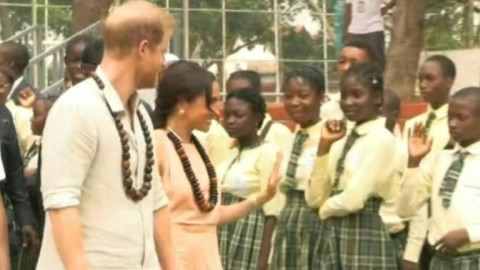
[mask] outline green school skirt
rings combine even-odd
[[[306,270],[317,269],[311,267],[314,254],[314,248],[318,238],[320,227],[320,220],[317,211],[312,210],[306,203],[303,191],[292,190],[287,192],[286,197],[287,202],[279,217],[274,245],[274,253],[271,268],[271,270]]]
[[[322,221],[321,235],[317,242],[315,254],[316,254],[315,260],[311,269],[334,270],[398,270],[395,246],[379,215],[379,211],[382,200],[378,198],[371,198],[366,202],[365,206],[361,211],[342,217],[335,217]]]
[[[256,269],[263,237],[265,218],[262,209],[255,210],[245,217],[235,222],[219,227],[218,231],[219,247],[223,270],[233,270]],[[243,201],[243,199],[227,193],[222,193],[222,205],[231,205]]]
[[[430,270],[480,270],[480,250],[468,252],[452,256],[446,256],[439,253],[434,253],[432,260],[430,264]]]

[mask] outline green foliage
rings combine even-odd
[[[71,0],[50,0],[49,3],[50,7],[46,10],[44,6],[46,0],[40,0],[36,3],[40,6],[37,9],[38,25],[45,25],[46,11],[48,12],[48,22],[49,34],[68,36],[70,32],[71,2]],[[3,6],[1,7],[8,15],[10,25],[14,33],[27,28],[32,25],[32,5],[25,6]],[[12,4],[30,4],[32,0],[4,0],[3,3]]]
[[[274,8],[272,0],[226,0],[225,7],[229,10],[226,14],[225,50],[222,43],[222,0],[189,0],[190,8],[203,10],[191,11],[189,15],[189,53],[191,58],[204,59],[203,65],[208,66],[219,63],[221,59],[238,51],[244,47],[251,48],[257,45],[264,45],[266,49],[275,54],[274,16],[272,12]],[[323,40],[324,33],[320,31],[317,35],[313,36],[303,28],[296,28],[292,23],[294,17],[304,9],[309,9],[315,21],[322,22],[315,6],[322,6],[322,1],[327,1],[327,12],[334,12],[333,6],[336,0],[299,1],[295,0],[278,0],[279,42],[279,58],[284,59],[313,60],[334,59],[333,41],[329,39],[330,44],[327,50],[327,55],[324,55]],[[444,50],[463,49],[467,47],[473,33],[475,47],[478,43],[480,30],[478,26],[473,29],[468,29],[467,0],[428,0],[428,8],[426,24],[425,43],[426,50]],[[49,20],[49,34],[68,36],[70,32],[71,0],[49,0],[48,16]],[[12,28],[15,32],[24,29],[31,25],[32,15],[32,7],[27,5],[22,7],[7,7]],[[169,0],[170,12],[176,16],[178,25],[176,33],[176,54],[182,54],[183,50],[183,24],[183,0]],[[37,16],[39,24],[45,24],[45,7],[38,7]],[[8,3],[29,4],[32,0],[2,0]],[[284,63],[284,68],[289,69],[303,64],[299,62]],[[161,6],[166,7],[166,0],[152,0]],[[329,24],[333,25],[334,17],[329,17]],[[37,0],[39,5],[45,4],[45,0]],[[250,10],[258,12],[241,12],[246,10]]]
[[[202,64],[207,67],[213,64],[218,64],[219,60],[244,48],[252,48],[256,45],[263,45],[271,52],[275,54],[275,19],[272,11],[274,10],[273,1],[269,0],[227,0],[225,6],[228,10],[225,15],[225,50],[223,50],[222,37],[222,14],[220,10],[191,11],[189,15],[189,48],[190,58],[199,59],[207,59]],[[278,8],[281,12],[278,19],[281,42],[280,47],[280,57],[287,59],[313,59],[318,60],[323,58],[321,36],[312,37],[305,29],[295,29],[291,22],[296,14],[309,6],[298,3],[306,1],[279,0]],[[218,9],[222,7],[222,0],[196,0],[190,2],[190,9]],[[183,7],[182,0],[169,0],[170,12],[176,14],[180,29],[184,26],[180,24],[184,13],[179,9]],[[153,1],[166,8],[166,0]],[[175,35],[183,35],[182,31],[177,31]],[[256,12],[243,12],[247,10]]]
[[[468,48],[470,44],[477,45],[479,26],[475,26],[471,30],[468,26],[472,18],[468,18],[468,0],[428,0],[427,13],[425,40],[425,50],[455,50]],[[474,40],[470,42],[469,31],[471,36]]]

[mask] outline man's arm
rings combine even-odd
[[[68,207],[59,209],[49,210],[47,215],[49,216],[52,223],[53,233],[56,246],[63,264],[67,270],[86,270],[90,269],[88,263],[83,242],[80,213],[78,207]]]
[[[41,187],[45,208],[50,219],[56,248],[63,264],[66,269],[89,269],[87,258],[84,247],[80,212],[78,206],[80,205],[83,184],[88,174],[97,149],[98,138],[98,132],[95,122],[95,118],[85,105],[74,103],[68,99],[60,99],[52,108],[47,119],[42,140],[42,164],[41,175],[42,183]]]

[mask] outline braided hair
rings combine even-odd
[[[315,67],[311,66],[304,66],[294,70],[288,73],[285,77],[283,87],[285,87],[291,79],[296,78],[301,78],[307,81],[307,82],[312,89],[316,91],[317,94],[324,95],[326,88],[325,81],[325,77],[323,73]]]
[[[196,98],[202,95],[205,95],[206,104],[208,108],[211,108],[212,102],[212,84],[215,79],[214,75],[196,63],[184,60],[180,60],[170,65],[164,70],[163,75],[157,86],[157,97],[155,101],[155,109],[153,113],[153,119],[154,127],[160,129],[166,128],[168,117],[172,115],[178,103],[182,101],[192,102]]]
[[[227,101],[232,98],[235,98],[243,101],[249,104],[252,112],[258,115],[260,120],[259,122],[258,129],[262,126],[265,115],[267,111],[267,106],[265,101],[263,97],[259,91],[253,88],[242,88],[232,92],[227,95],[226,100]]]

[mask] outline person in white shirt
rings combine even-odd
[[[446,149],[430,154],[434,140],[430,137],[426,140],[426,129],[423,123],[419,122],[409,131],[408,148],[408,168],[404,174],[403,185],[399,196],[398,209],[401,214],[407,216],[414,214],[416,210],[429,201],[431,205],[431,218],[428,224],[428,242],[434,253],[430,266],[431,270],[470,270],[477,269],[480,258],[480,183],[477,176],[480,172],[478,165],[480,161],[480,87],[468,87],[457,92],[450,98],[448,113],[448,124],[450,136],[456,143],[453,149]]]
[[[154,148],[152,124],[145,109],[141,104],[136,90],[155,86],[164,64],[163,58],[173,31],[174,23],[172,17],[155,5],[143,0],[129,1],[114,9],[104,22],[103,29],[105,48],[103,60],[92,77],[74,86],[59,98],[49,113],[42,138],[42,184],[41,188],[46,216],[44,236],[37,270],[87,269],[94,270],[158,270],[160,266],[166,270],[180,270],[172,242],[168,201],[157,170]]]
[[[382,7],[383,0],[347,0],[344,28],[344,41],[361,40],[366,42],[371,46],[375,53],[377,62],[383,68],[385,64],[385,41],[383,16],[385,13],[396,5],[396,0],[392,0],[386,5]]]

